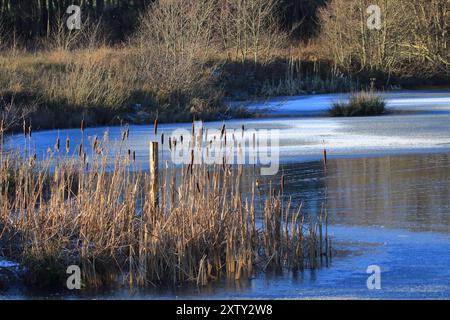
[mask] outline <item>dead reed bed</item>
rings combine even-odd
[[[251,182],[250,190],[242,191],[243,166],[233,167],[226,163],[211,165],[197,165],[191,157],[191,163],[178,168],[168,162],[159,165],[157,199],[152,194],[154,179],[149,173],[136,170],[135,152],[128,147],[129,130],[124,128],[121,140],[111,153],[113,143],[105,132],[105,137],[84,138],[80,145],[72,146],[68,137],[65,142],[58,138],[45,160],[37,160],[34,152],[30,149],[20,153],[4,153],[2,136],[0,167],[0,255],[20,263],[24,270],[23,275],[28,284],[40,286],[60,286],[65,283],[67,266],[80,265],[84,287],[98,287],[106,285],[127,285],[131,287],[189,284],[202,285],[224,277],[238,280],[254,276],[255,272],[286,268],[297,270],[318,267],[321,259],[330,255],[326,213],[310,219],[298,209],[292,209],[284,194],[284,178],[270,186],[265,197],[258,196],[260,186],[256,177]],[[186,141],[164,141],[164,135],[158,137],[155,125],[155,137],[173,153]],[[31,134],[31,129],[24,125],[25,145]]]

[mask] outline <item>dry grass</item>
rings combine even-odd
[[[386,112],[386,103],[383,97],[373,92],[367,91],[362,91],[351,94],[347,103],[335,102],[330,109],[328,113],[332,116],[339,117],[364,116],[369,116],[380,115]]]
[[[112,160],[108,156],[111,143],[106,136],[78,146],[70,146],[64,151],[64,141],[56,141],[54,150],[49,150],[47,160],[37,161],[33,153],[15,157],[2,152],[0,168],[0,253],[9,259],[20,262],[26,269],[25,277],[28,282],[35,285],[61,286],[65,282],[67,266],[74,264],[81,266],[84,286],[91,287],[114,284],[137,286],[189,283],[204,285],[221,277],[239,279],[253,276],[256,271],[284,267],[301,270],[318,267],[318,259],[329,254],[328,237],[326,233],[326,215],[310,220],[299,210],[291,210],[289,201],[285,200],[282,180],[279,187],[270,186],[263,200],[257,200],[259,187],[255,179],[251,183],[250,192],[243,193],[242,181],[243,167],[234,169],[228,164],[210,166],[190,164],[178,170],[170,164],[160,171],[159,205],[151,200],[151,180],[148,174],[135,170],[134,153],[127,144],[128,130],[124,130],[122,142],[116,147]],[[171,142],[172,153],[183,142]],[[84,151],[92,147],[93,155],[90,160]],[[72,150],[76,151],[74,157],[66,157]],[[110,159],[114,166],[108,165]]]

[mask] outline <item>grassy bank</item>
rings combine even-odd
[[[193,119],[214,120],[235,117],[252,117],[251,113],[242,108],[230,109],[224,103],[225,99],[246,100],[263,97],[349,91],[357,85],[348,77],[338,77],[330,72],[328,64],[320,65],[285,56],[287,52],[281,53],[279,58],[267,63],[231,60],[215,55],[210,56],[207,63],[193,61],[189,66],[169,65],[169,70],[161,70],[162,74],[155,74],[155,68],[162,68],[160,62],[146,63],[148,52],[137,47],[109,47],[105,46],[78,50],[53,50],[32,52],[24,51],[0,53],[0,103],[2,111],[1,118],[5,119],[11,130],[21,130],[22,119],[32,123],[34,130],[77,127],[82,118],[88,126],[111,125],[125,123],[151,123],[156,117],[162,122],[185,122]]]
[[[243,167],[234,168],[226,163],[209,166],[193,164],[194,158],[178,172],[171,164],[159,172],[158,204],[151,195],[154,180],[147,174],[135,170],[134,153],[128,146],[128,131],[124,130],[112,160],[113,166],[108,165],[108,150],[113,144],[107,136],[74,147],[67,142],[55,141],[55,146],[44,161],[38,161],[32,152],[22,157],[3,154],[0,164],[0,255],[20,263],[27,271],[21,276],[28,285],[63,288],[67,277],[66,270],[69,265],[81,266],[84,287],[97,287],[109,285],[123,285],[135,287],[188,284],[204,285],[223,277],[239,280],[248,278],[261,271],[287,268],[293,270],[319,267],[321,257],[328,257],[330,251],[326,229],[326,213],[315,218],[306,216],[298,209],[292,208],[283,191],[283,180],[263,187],[253,176],[249,191],[242,191]],[[185,140],[170,143],[171,153],[189,142]],[[84,151],[92,148],[94,156],[90,160]],[[197,141],[207,142],[202,134]],[[218,137],[226,145],[224,137]]]
[[[369,79],[352,80],[351,76],[340,76],[330,71],[331,65],[325,61],[318,63],[287,56],[281,53],[279,58],[269,63],[254,64],[253,62],[231,61],[224,62],[217,56],[198,70],[195,68],[184,73],[177,73],[178,84],[164,75],[164,81],[150,80],[153,67],[141,65],[146,53],[137,48],[122,48],[103,47],[76,51],[62,50],[38,51],[33,53],[24,51],[0,53],[0,93],[1,117],[8,124],[8,130],[21,130],[23,119],[32,123],[34,130],[77,127],[82,118],[88,126],[117,125],[122,123],[149,124],[157,117],[162,122],[185,122],[194,119],[212,120],[254,116],[243,108],[237,109],[228,109],[223,101],[228,99],[247,100],[264,97],[352,91],[364,88]],[[362,99],[355,98],[355,103]]]
[[[180,90],[162,88],[146,81],[145,72],[139,65],[137,49],[101,47],[101,48],[72,51],[60,50],[30,53],[24,52],[0,54],[0,101],[3,119],[10,123],[13,129],[20,129],[23,117],[37,129],[76,127],[83,118],[88,126],[118,124],[122,122],[137,123],[149,123],[157,117],[162,121],[189,121],[193,118],[216,119],[238,114],[240,110],[229,111],[222,105],[220,88],[214,89],[214,83],[210,83],[210,92],[207,87]]]

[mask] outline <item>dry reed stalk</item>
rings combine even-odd
[[[9,154],[4,154],[0,166],[0,242],[10,249],[4,251],[8,258],[22,263],[29,271],[28,275],[30,283],[61,283],[68,265],[77,264],[82,267],[85,287],[96,287],[107,284],[120,283],[129,286],[190,283],[204,285],[223,276],[235,279],[251,277],[259,270],[285,267],[299,269],[318,267],[317,258],[323,254],[329,255],[330,247],[327,230],[323,241],[323,225],[327,223],[326,217],[309,218],[307,222],[301,210],[292,211],[290,200],[285,205],[283,198],[285,181],[282,176],[280,193],[276,194],[270,183],[268,193],[263,199],[261,193],[264,186],[253,180],[248,192],[242,193],[244,168],[240,166],[235,170],[224,159],[223,163],[210,166],[189,163],[189,170],[166,166],[166,170],[162,170],[160,186],[154,184],[157,173],[149,174],[130,169],[134,166],[135,151],[130,162],[131,150],[127,139],[120,141],[112,159],[109,159],[111,144],[106,133],[102,140],[92,140],[93,149],[102,149],[102,153],[93,151],[88,160],[82,144],[79,158],[55,153],[40,161],[34,160],[31,167],[23,156],[13,160]],[[225,129],[223,125],[221,140],[226,139]],[[258,211],[257,198],[264,202]],[[154,205],[155,195],[160,199],[159,205]],[[66,143],[67,154],[70,146]],[[176,140],[172,148],[176,150]],[[325,240],[325,250],[321,249]]]

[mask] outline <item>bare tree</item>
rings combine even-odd
[[[220,42],[230,57],[234,51],[234,58],[244,61],[252,57],[255,63],[268,60],[275,55],[275,51],[281,47],[287,39],[287,35],[282,31],[277,20],[277,14],[279,13],[278,2],[274,0],[224,0],[219,6],[218,34],[222,37]]]
[[[431,76],[443,72],[449,72],[449,52],[448,48],[449,38],[448,34],[450,17],[450,2],[446,0],[419,0],[415,1],[403,0],[334,0],[329,3],[327,7],[320,10],[321,37],[323,46],[329,48],[329,56],[339,67],[349,71],[378,70],[389,74],[393,73],[407,75],[419,74]],[[367,23],[368,16],[366,9],[373,4],[379,5],[382,14],[381,18],[382,24],[380,30],[369,30]]]
[[[155,91],[156,95],[168,97],[170,105],[184,105],[186,100],[191,100],[193,96],[199,96],[208,97],[208,92],[212,78],[214,67],[209,61],[208,56],[214,51],[213,30],[213,20],[217,2],[208,0],[158,0],[141,19],[140,27],[136,38],[138,49],[137,59],[140,81],[151,86],[150,91]]]

